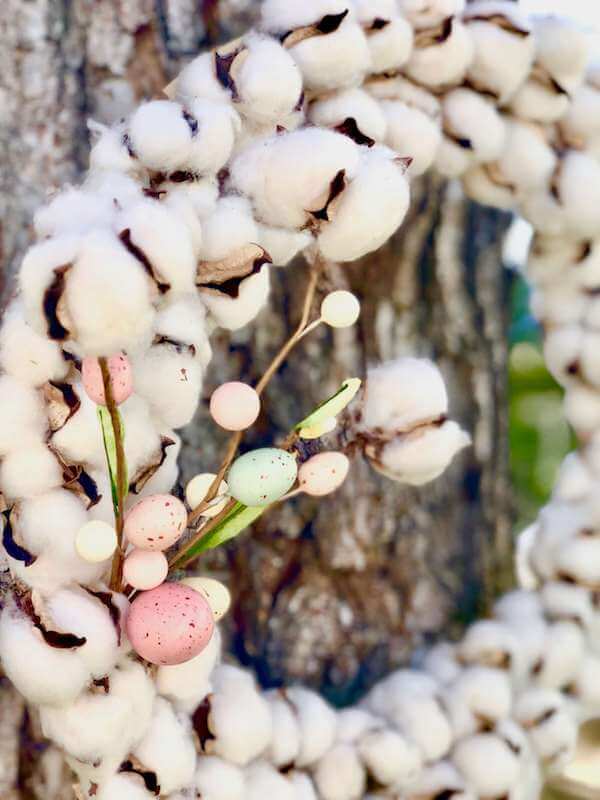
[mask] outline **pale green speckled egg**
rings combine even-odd
[[[247,506],[266,506],[280,499],[293,485],[296,479],[298,470],[296,459],[289,453],[283,450],[275,448],[261,448],[249,452],[239,457],[230,468],[227,479],[230,495],[237,500]]]

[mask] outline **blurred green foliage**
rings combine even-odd
[[[518,508],[518,531],[533,520],[540,506],[548,500],[561,461],[573,445],[573,438],[562,411],[562,390],[546,369],[543,358],[541,334],[539,326],[529,311],[529,286],[520,275],[515,274],[512,289],[512,322],[510,332],[509,377],[510,467]]]

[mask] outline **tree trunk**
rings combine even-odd
[[[491,597],[511,582],[511,495],[508,475],[506,377],[507,337],[507,279],[501,268],[499,240],[508,218],[464,201],[458,185],[429,177],[413,184],[412,210],[397,236],[381,251],[349,268],[329,270],[320,290],[348,286],[360,297],[364,314],[354,330],[320,329],[306,338],[274,380],[265,399],[266,412],[246,445],[271,444],[350,375],[363,376],[368,365],[403,354],[429,355],[439,363],[448,381],[452,415],[473,435],[473,446],[462,454],[443,477],[419,490],[402,487],[377,475],[358,459],[344,488],[327,501],[294,500],[272,512],[230,546],[205,558],[202,565],[228,581],[236,603],[228,621],[229,649],[244,663],[253,665],[264,685],[301,681],[320,687],[333,702],[348,703],[395,665],[408,662],[426,642],[458,632],[467,620],[484,611]],[[30,238],[32,213],[49,191],[79,177],[87,161],[87,117],[109,122],[126,114],[138,99],[157,94],[184,62],[209,43],[237,35],[250,24],[256,3],[183,0],[5,0],[1,3],[0,120],[2,293],[5,301],[11,292],[11,277]],[[205,383],[205,398],[224,378],[256,379],[296,322],[307,271],[300,265],[273,271],[272,303],[255,324],[231,337],[220,331],[214,341],[214,358]],[[209,423],[204,402],[196,421],[184,434],[183,477],[216,467],[224,440]],[[0,796],[12,797],[6,780],[14,776],[9,731],[1,752]],[[19,702],[1,685],[0,710]],[[14,734],[23,713],[5,717]]]

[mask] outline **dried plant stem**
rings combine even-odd
[[[310,313],[322,267],[322,263],[318,257],[310,266],[310,275],[306,290],[300,321],[295,331],[278,352],[255,387],[257,394],[261,395],[289,353],[308,331],[315,327],[315,323],[308,324]],[[243,437],[243,432],[236,432],[229,441],[225,455],[217,474],[211,485],[207,494],[201,504],[191,511],[188,520],[188,526],[193,527],[218,493],[220,485],[226,473],[236,454]]]
[[[255,388],[260,397],[285,359],[294,347],[308,331],[313,329],[319,321],[308,324],[309,318],[323,264],[319,256],[310,264],[310,273],[304,299],[300,321],[295,331],[278,352],[271,362]],[[236,432],[230,439],[222,462],[205,498],[188,516],[188,527],[194,527],[217,495],[222,481],[236,454],[243,437],[243,432]],[[169,562],[170,567],[177,563],[183,566],[189,562],[184,560],[185,553],[207,534],[224,518],[234,505],[234,501],[230,501],[220,514],[208,522],[198,530],[192,538],[187,541],[180,551],[174,553]]]
[[[126,478],[126,462],[123,441],[123,434],[120,415],[114,397],[108,361],[105,357],[100,357],[99,361],[103,382],[106,406],[110,416],[115,441],[116,463],[117,472],[116,479],[116,493],[117,501],[115,509],[115,525],[117,537],[117,547],[113,557],[110,582],[111,590],[120,591],[122,583],[123,559],[124,504],[125,498],[123,488]]]

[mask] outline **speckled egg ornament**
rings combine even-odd
[[[230,431],[242,431],[250,427],[256,420],[260,412],[260,399],[254,388],[242,382],[232,381],[221,385],[212,394],[210,402],[210,413],[215,422],[221,427]]]
[[[164,554],[160,551],[143,550],[135,547],[125,558],[123,566],[123,576],[126,583],[138,590],[149,590],[155,588],[164,582],[168,573],[168,561]]]
[[[177,583],[165,583],[154,589],[143,592],[134,599],[129,610],[126,623],[127,635],[135,651],[143,658],[153,664],[162,665],[174,665],[186,662],[198,655],[208,645],[214,630],[213,615],[209,603],[203,595],[190,587]]]
[[[299,486],[305,493],[314,496],[325,496],[337,490],[343,483],[348,473],[350,464],[349,459],[342,453],[332,451],[318,454],[312,457],[301,466],[298,473]]]
[[[297,465],[294,456],[283,450],[275,448],[262,448],[247,453],[238,458],[233,464],[228,475],[228,483],[231,496],[240,502],[248,506],[266,506],[281,498],[293,485],[297,476]]]
[[[120,353],[110,356],[107,360],[110,376],[114,400],[118,406],[130,397],[133,391],[133,376],[130,361],[126,355]],[[89,398],[99,405],[106,405],[106,401],[102,373],[99,360],[93,357],[85,357],[82,362],[82,379],[84,388]]]
[[[136,504],[127,514],[125,518],[124,528],[125,536],[132,545],[143,550],[163,551],[172,546],[181,536],[186,529],[187,521],[187,512],[183,503],[177,498],[172,495],[164,494],[150,495]]]

